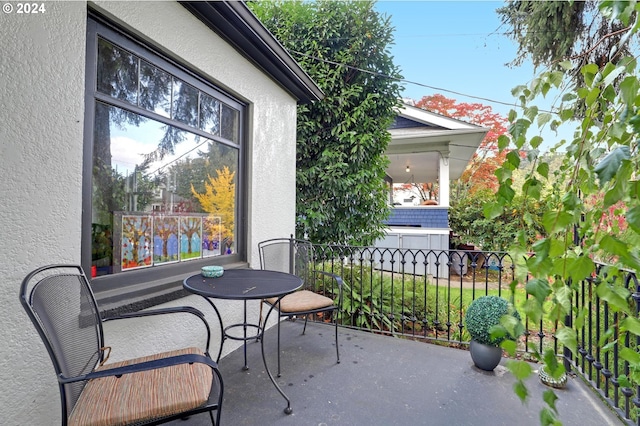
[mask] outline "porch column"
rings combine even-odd
[[[439,186],[439,205],[448,207],[450,202],[450,185],[449,158],[449,152],[441,152],[439,162],[439,172],[438,176]]]

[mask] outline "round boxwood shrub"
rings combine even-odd
[[[479,343],[494,346],[499,346],[502,341],[509,337],[508,334],[502,337],[491,338],[491,328],[500,324],[500,320],[504,315],[511,314],[520,321],[520,316],[511,303],[502,297],[494,296],[482,296],[471,303],[468,308],[465,315],[465,324],[470,334],[472,339]]]

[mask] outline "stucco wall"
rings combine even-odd
[[[43,264],[80,261],[81,203],[86,25],[86,2],[46,2],[46,13],[38,15],[3,14],[0,18],[0,38],[3,42],[0,62],[0,194],[3,200],[0,206],[0,302],[3,308],[0,315],[0,418],[3,425],[42,425],[59,423],[59,397],[51,363],[41,342],[18,300],[19,283],[29,271]],[[248,206],[249,210],[248,231],[249,261],[253,267],[258,265],[256,244],[262,239],[289,235],[294,229],[295,203],[295,100],[238,54],[181,6],[173,2],[98,2],[97,7],[138,34],[198,69],[239,98],[249,102],[248,156],[250,165]],[[198,344],[202,339],[196,327],[173,326],[170,321],[149,323],[135,322],[125,325],[107,324],[106,337],[115,350],[113,360],[145,352],[130,345],[130,335],[146,335],[149,330],[162,330],[164,339],[153,340],[158,349],[173,347],[178,340]],[[190,304],[207,312],[217,334],[217,327],[209,307],[195,295],[171,303],[171,305]],[[223,313],[231,322],[240,315],[241,302],[223,307]],[[226,352],[239,343],[231,341],[225,345]],[[216,352],[219,341],[214,338],[212,352]],[[255,317],[257,304],[250,306]]]

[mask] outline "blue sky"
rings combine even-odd
[[[395,44],[390,48],[395,62],[400,68],[405,80],[439,88],[443,91],[405,82],[403,96],[419,100],[423,96],[438,93],[461,102],[477,102],[491,106],[493,110],[506,117],[512,107],[498,102],[514,105],[514,99],[510,91],[517,85],[528,84],[535,75],[532,64],[527,62],[517,68],[505,65],[516,57],[517,45],[504,34],[507,28],[503,27],[495,10],[505,3],[497,1],[395,1],[383,0],[376,3],[376,10],[391,17],[391,23],[395,28]],[[546,131],[542,133],[545,140],[544,148],[549,148],[556,137],[552,132]],[[551,101],[537,103],[540,108],[549,108]],[[560,137],[569,138],[571,131],[560,131]],[[482,98],[478,99],[445,91],[446,90]]]

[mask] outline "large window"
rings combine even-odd
[[[83,264],[88,262],[88,245],[91,252],[91,272],[94,277],[203,259],[221,262],[226,258],[237,259],[240,247],[241,179],[243,105],[178,64],[131,40],[108,26],[89,19],[87,59],[87,108],[90,114],[85,162],[90,162],[90,186],[85,178],[85,197],[91,197],[85,203],[84,229],[92,236],[83,240]]]

